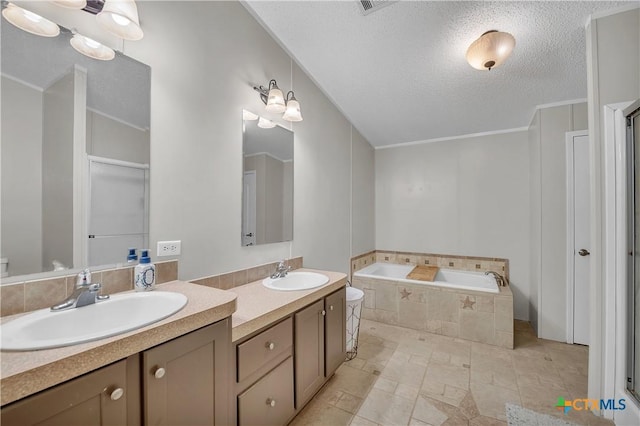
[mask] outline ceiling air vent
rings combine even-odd
[[[363,15],[367,15],[376,11],[384,7],[396,2],[398,0],[358,0],[357,4],[358,3]]]

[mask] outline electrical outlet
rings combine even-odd
[[[175,241],[161,241],[157,243],[157,257],[168,256],[175,256],[180,255],[181,251],[181,240]]]

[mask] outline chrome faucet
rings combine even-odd
[[[487,271],[486,270],[485,275],[493,275],[499,287],[500,286],[505,286],[509,284],[507,278],[494,271]]]
[[[288,266],[286,260],[283,260],[278,263],[276,270],[270,277],[273,279],[286,277],[287,273],[291,270],[291,266]]]
[[[84,269],[78,276],[78,281],[72,294],[65,300],[51,307],[51,311],[59,311],[86,306],[109,298],[108,294],[103,296],[99,294],[102,287],[101,283],[89,283],[90,279],[90,273],[88,269]]]

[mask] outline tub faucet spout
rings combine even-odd
[[[508,280],[503,276],[496,272],[492,271],[488,271],[484,273],[486,274],[484,275],[493,275],[499,287],[500,286],[505,286],[509,284]]]

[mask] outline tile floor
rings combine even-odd
[[[577,424],[590,425],[612,425],[613,423],[587,412],[571,411],[566,417],[554,407],[559,396],[569,399],[587,397],[588,348],[540,339],[536,337],[528,322],[515,321],[515,349],[511,350],[366,320],[362,320],[357,358],[342,365],[333,377],[291,424],[296,425],[351,425],[355,426],[396,425],[471,425],[506,425],[505,403],[516,404],[537,412],[559,417]]]

